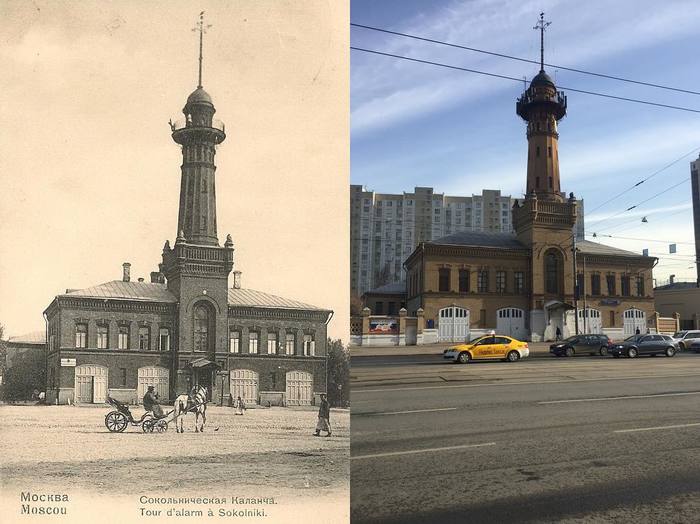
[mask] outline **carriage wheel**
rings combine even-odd
[[[153,431],[153,420],[149,418],[146,418],[142,423],[142,431],[145,433],[152,433]]]
[[[163,419],[158,419],[160,420],[157,420],[151,424],[153,429],[154,430],[159,433],[164,433],[167,431],[168,425],[167,421]]]
[[[110,432],[123,432],[128,425],[128,420],[126,416],[122,413],[118,411],[112,411],[105,416],[105,425]]]

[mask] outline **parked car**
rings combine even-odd
[[[458,363],[466,364],[472,360],[493,359],[501,359],[507,361],[514,362],[522,358],[529,356],[529,347],[527,342],[520,341],[508,336],[498,335],[487,335],[477,338],[467,343],[454,346],[447,349],[443,352],[443,358]]]
[[[573,357],[577,354],[585,354],[606,356],[611,343],[607,335],[599,334],[585,334],[581,335],[572,336],[560,342],[550,345],[550,353],[559,356]]]
[[[692,342],[688,348],[689,350],[694,352],[696,353],[700,353],[700,340],[694,340],[696,341]]]
[[[612,344],[609,350],[610,354],[617,358],[623,355],[633,359],[639,355],[650,355],[663,354],[669,357],[673,357],[677,351],[676,345],[670,337],[661,335],[643,335],[634,335],[628,338],[623,342],[618,344]]]
[[[678,342],[680,350],[684,350],[689,349],[693,342],[700,342],[700,331],[694,330],[683,330],[685,331],[680,331],[674,334],[672,337],[674,341]]]

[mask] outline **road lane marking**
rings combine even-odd
[[[666,426],[662,426],[641,428],[626,429],[622,430],[616,430],[612,433],[627,433],[658,430],[673,429],[700,426],[700,423],[690,423],[688,424],[683,424]]]
[[[681,396],[700,395],[700,392],[681,392],[677,393],[665,393],[642,395],[632,395],[626,396],[604,397],[596,398],[576,399],[545,401],[541,401],[537,404],[557,404],[568,403],[587,402],[610,401],[614,400],[635,399]]]
[[[488,387],[522,385],[541,385],[563,383],[594,382],[601,381],[635,380],[644,379],[673,378],[683,378],[700,376],[700,372],[691,374],[654,375],[634,376],[610,377],[604,377],[585,379],[552,380],[546,381],[523,381],[474,384],[447,385],[397,388],[359,389],[355,385],[352,394],[389,392],[402,391],[442,389]],[[353,388],[352,382],[350,387]]]
[[[357,413],[357,415],[372,416],[393,415],[406,414],[421,413],[458,410],[456,407],[451,407],[449,408],[435,408],[431,409],[411,410],[402,411],[386,412],[364,413]]]
[[[393,452],[381,453],[365,455],[353,456],[350,457],[351,460],[359,460],[363,459],[376,458],[414,454],[428,453],[433,452],[448,451],[460,449],[476,448],[496,445],[496,442],[491,442],[487,443],[453,446],[423,449]]]

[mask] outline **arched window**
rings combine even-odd
[[[548,252],[545,257],[545,292],[551,294],[559,294],[559,261],[557,255],[553,252]]]
[[[199,304],[194,309],[194,342],[193,346],[195,351],[208,351],[209,329],[209,309],[204,305]]]

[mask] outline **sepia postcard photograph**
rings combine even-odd
[[[700,271],[700,74],[697,57],[700,3],[691,1],[442,1],[351,0],[351,184],[350,188],[352,425],[351,518],[355,523],[634,523],[700,523]]]
[[[281,0],[220,2],[4,1],[0,7],[5,72],[0,82],[1,132],[0,254],[0,486],[0,523],[259,522],[349,523],[349,210],[349,3]]]

